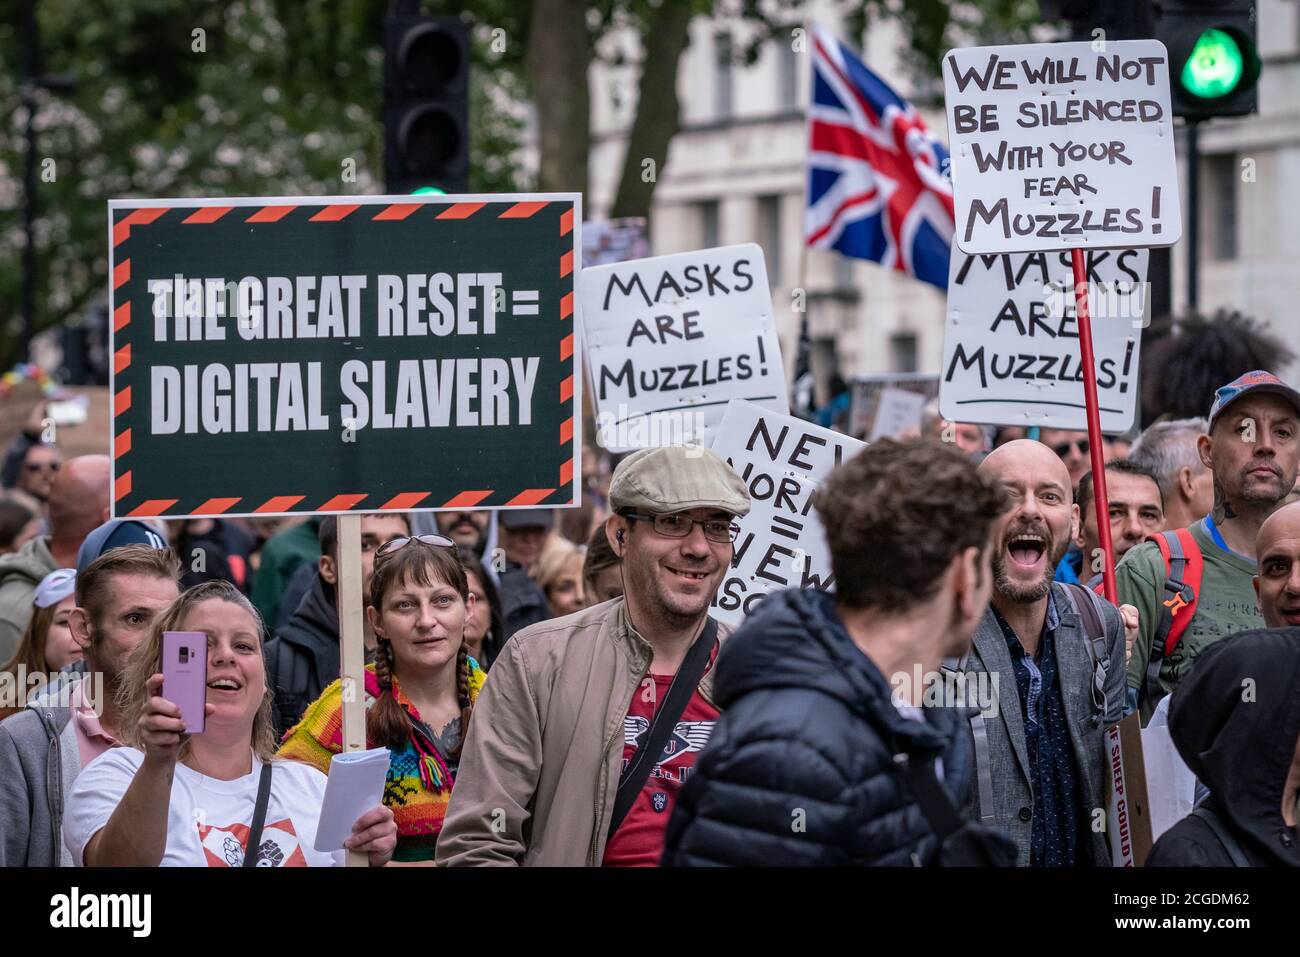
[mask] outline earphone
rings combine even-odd
[[[621,559],[622,556],[622,548],[624,544],[624,531],[620,529],[616,531],[615,537],[620,547],[618,555]]]

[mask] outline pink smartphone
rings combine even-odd
[[[207,676],[207,634],[196,632],[167,631],[163,633],[162,654],[162,673],[164,677],[162,697],[180,707],[188,734],[200,733],[204,730]]]

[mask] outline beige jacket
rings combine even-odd
[[[437,863],[450,866],[514,865],[597,866],[602,861],[622,764],[625,716],[653,655],[649,644],[628,626],[622,597],[565,617],[530,626],[517,633],[498,656],[477,699],[436,853]],[[700,682],[699,691],[712,704],[712,668]],[[728,629],[719,626],[720,640]]]

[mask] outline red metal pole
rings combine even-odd
[[[1114,570],[1113,548],[1110,532],[1108,498],[1105,475],[1103,446],[1099,415],[1095,365],[1088,300],[1088,287],[1084,254],[1082,249],[1076,248],[1071,251],[1076,299],[1076,312],[1084,379],[1084,389],[1093,485],[1095,514],[1099,540],[1103,555],[1102,573],[1105,596],[1111,603],[1118,604]],[[1091,569],[1092,556],[1083,555],[1084,571]]]

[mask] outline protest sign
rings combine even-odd
[[[584,270],[579,284],[585,347],[598,416],[598,442],[614,452],[665,444],[708,443],[730,399],[745,399],[777,412],[788,412],[786,379],[779,349],[762,249],[754,243],[638,260]]]
[[[851,386],[852,392],[848,432],[855,437],[870,437],[875,430],[882,395],[885,389],[910,392],[923,397],[922,411],[925,403],[939,396],[939,377],[932,373],[880,373],[855,376]]]
[[[967,253],[1015,252],[1076,247],[1163,246],[1174,244],[1181,234],[1167,51],[1157,40],[1119,40],[968,48],[949,51],[942,62],[950,139],[957,245]]]
[[[952,421],[1083,430],[1087,428],[1071,257],[1069,252],[976,256],[955,251],[951,259],[940,395],[940,414]],[[1090,288],[1101,427],[1104,432],[1117,433],[1131,429],[1136,411],[1138,362],[1145,304],[1144,290],[1149,255],[1146,249],[1086,250]]]
[[[1107,727],[1103,736],[1106,762],[1107,835],[1112,857],[1112,867],[1143,867],[1153,842],[1147,797],[1142,735],[1138,715],[1134,712],[1115,725]]]
[[[912,432],[919,434],[922,423],[922,416],[926,398],[918,393],[886,386],[879,395],[876,413],[867,441],[874,441],[883,437],[897,437]]]
[[[836,466],[866,448],[863,442],[790,416],[774,413],[756,404],[739,400],[730,402],[716,431],[711,448],[737,472],[751,496],[751,512],[737,520],[741,530],[734,546],[732,566],[714,598],[712,617],[734,627],[773,589],[799,587],[829,590],[834,582],[822,525],[812,507],[812,496],[819,482]]]
[[[569,505],[576,501],[580,391],[573,319],[575,270],[581,217],[577,194],[114,200],[109,207],[112,300],[114,515],[162,517]]]
[[[646,220],[640,216],[610,220],[595,220],[584,223],[582,233],[582,263],[584,268],[589,268],[648,257],[650,253]]]

